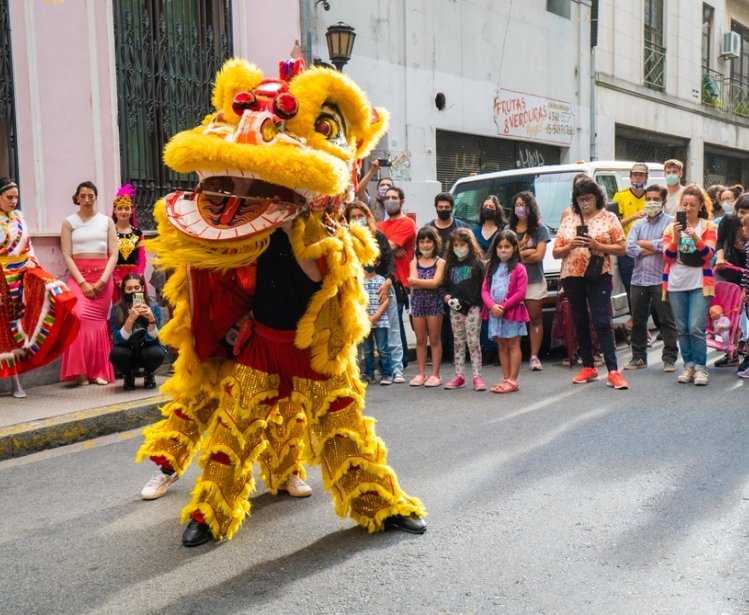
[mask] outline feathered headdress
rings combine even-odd
[[[137,226],[137,220],[134,201],[135,194],[135,190],[131,183],[126,183],[119,188],[113,201],[113,210],[112,217],[116,223],[117,219],[115,209],[118,206],[128,205],[132,208],[131,212],[130,221],[131,226]]]

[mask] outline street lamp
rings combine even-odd
[[[356,35],[354,28],[339,21],[338,23],[327,28],[326,36],[328,49],[331,62],[334,64],[338,71],[342,71],[343,66],[350,60]]]

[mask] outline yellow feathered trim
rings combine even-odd
[[[218,540],[225,538],[230,540],[238,530],[250,512],[251,506],[249,499],[255,488],[255,483],[254,479],[249,480],[237,497],[236,506],[232,508],[225,501],[218,486],[214,483],[203,480],[199,478],[193,491],[190,503],[182,510],[181,523],[187,523],[191,518],[192,513],[197,510],[202,514],[211,531],[214,538]],[[219,510],[222,515],[230,519],[228,525],[225,529],[221,528],[213,510]]]
[[[359,514],[354,511],[350,511],[351,518],[367,529],[370,534],[384,530],[384,521],[388,518],[397,515],[409,516],[413,514],[420,518],[426,517],[427,513],[423,503],[417,498],[407,496],[400,501],[390,506],[380,509],[373,519]]]
[[[233,111],[232,104],[236,93],[253,90],[263,79],[263,74],[261,70],[246,60],[238,58],[229,58],[217,73],[212,96],[212,104],[217,111],[222,111],[226,121],[236,124],[239,122],[239,116]]]
[[[330,375],[349,373],[356,369],[355,363],[356,346],[369,332],[369,320],[366,312],[367,296],[360,282],[361,267],[347,230],[342,228],[333,235],[307,245],[305,239],[313,234],[321,224],[316,215],[295,221],[291,237],[291,244],[297,258],[308,260],[325,259],[327,269],[320,289],[312,296],[307,309],[298,324],[295,341],[298,348],[310,348],[312,368],[323,374]],[[361,235],[359,241],[366,245],[366,237]]]
[[[315,67],[311,68],[296,76],[290,83],[289,90],[300,101],[299,110],[296,116],[286,122],[290,132],[307,140],[308,144],[318,150],[323,150],[344,160],[366,157],[386,131],[388,126],[389,115],[384,108],[373,109],[362,89],[345,74],[335,70]],[[325,104],[337,106],[345,118],[346,124],[346,138],[350,149],[343,149],[327,141],[325,137],[315,130],[316,121]]]

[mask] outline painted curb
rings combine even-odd
[[[52,418],[28,422],[0,429],[0,461],[19,457],[114,433],[127,431],[153,423],[161,418],[160,408],[169,398],[163,394],[153,397],[136,401],[69,413]]]

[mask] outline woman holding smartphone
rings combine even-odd
[[[674,223],[666,228],[663,239],[665,266],[663,280],[663,292],[672,309],[678,334],[678,343],[684,362],[684,369],[678,378],[678,382],[703,386],[708,384],[709,376],[706,368],[707,350],[705,335],[708,310],[711,298],[715,294],[714,279],[711,264],[715,249],[717,237],[715,224],[709,219],[712,207],[711,201],[703,189],[695,183],[684,187]]]
[[[156,387],[154,372],[164,361],[166,350],[158,341],[158,331],[161,324],[162,315],[158,305],[151,305],[148,297],[144,293],[143,279],[137,274],[125,274],[122,282],[119,302],[113,306],[110,315],[111,329],[113,333],[114,345],[109,355],[109,359],[117,371],[123,374],[123,390],[128,391],[135,389],[135,373],[138,367],[144,367],[144,389],[152,389]]]

